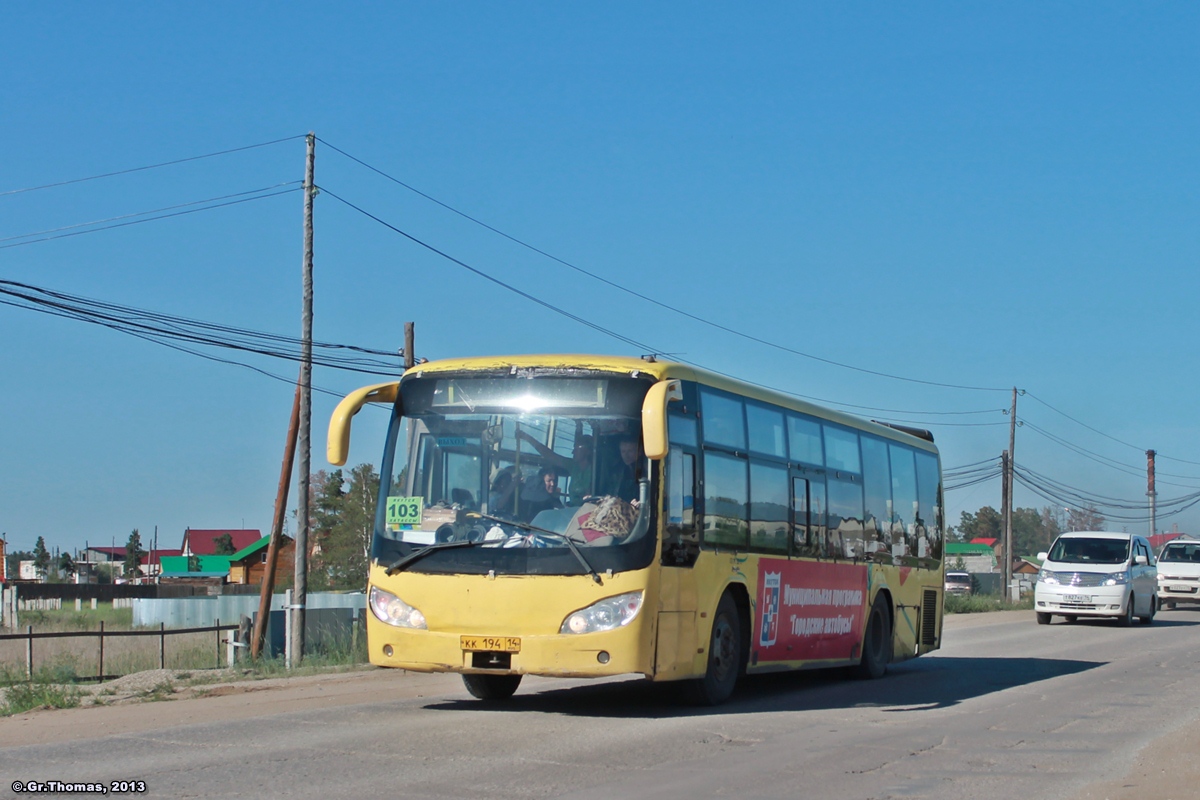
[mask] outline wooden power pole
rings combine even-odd
[[[1146,451],[1147,461],[1147,471],[1148,487],[1147,494],[1149,501],[1149,514],[1150,536],[1154,536],[1156,532],[1156,488],[1155,463],[1156,451],[1152,449]]]
[[[254,626],[251,642],[251,657],[256,660],[261,655],[274,587],[278,556],[282,538],[282,532],[297,441],[302,382],[298,379],[293,402],[276,500],[264,575],[260,591],[259,611]]]
[[[1014,483],[1015,441],[1017,390],[1015,386],[1012,391],[1012,400],[1010,414],[1009,448],[1007,452],[1007,490],[1005,500],[1004,523],[1004,562],[1003,569],[1004,595],[1005,599],[1009,599],[1012,576],[1013,546],[1012,528]]]
[[[299,665],[303,658],[307,585],[307,567],[309,548],[309,496],[311,447],[310,442],[311,420],[313,269],[313,202],[316,192],[314,180],[315,170],[315,135],[310,132],[307,137],[307,153],[304,187],[303,264],[302,342],[298,444],[299,453],[298,506],[298,522],[295,549],[294,587],[291,614],[291,633],[288,645],[288,667]]]

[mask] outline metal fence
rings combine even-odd
[[[160,668],[165,668],[166,658],[166,638],[170,636],[211,632],[214,633],[215,656],[214,666],[220,668],[222,659],[222,647],[221,632],[239,629],[237,624],[221,625],[219,618],[212,626],[168,629],[162,624],[155,630],[105,631],[104,622],[100,622],[98,631],[43,632],[35,633],[32,626],[28,626],[26,633],[0,635],[0,641],[26,640],[26,674],[29,679],[33,679],[34,669],[34,640],[93,637],[98,639],[98,674],[94,676],[80,676],[80,679],[109,680],[120,676],[104,674],[105,639],[111,639],[115,637],[142,637],[155,636],[159,637],[159,660]]]

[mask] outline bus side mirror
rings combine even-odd
[[[343,466],[347,461],[352,419],[365,404],[371,402],[394,404],[399,394],[399,386],[398,381],[361,388],[346,396],[337,406],[330,420],[327,445],[327,457],[330,463],[336,466]]]
[[[651,386],[643,402],[642,415],[642,432],[646,456],[652,460],[660,460],[666,456],[668,451],[667,418],[667,402],[683,400],[680,380],[661,380]]]

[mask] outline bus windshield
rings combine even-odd
[[[410,377],[404,381],[393,420],[382,474],[392,476],[388,490],[380,492],[372,557],[385,567],[403,560],[411,571],[516,574],[569,574],[644,566],[653,551],[653,536],[647,536],[650,521],[649,472],[640,441],[641,403],[650,382],[622,376],[586,374],[541,374],[531,371],[516,374]],[[413,552],[433,544],[462,543],[409,561]],[[408,429],[404,438],[396,430],[402,421]]]

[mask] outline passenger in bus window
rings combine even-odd
[[[562,508],[557,484],[558,476],[554,469],[544,466],[538,473],[538,479],[536,483],[523,489],[520,495],[520,512],[523,519],[530,520],[543,510]]]
[[[489,494],[488,513],[494,516],[505,518],[511,518],[514,507],[513,501],[520,482],[515,479],[515,467],[509,466],[500,470],[493,481]]]
[[[569,459],[555,452],[550,448],[538,441],[523,429],[518,435],[519,439],[527,442],[548,462],[559,470],[567,473],[569,478],[568,503],[572,506],[582,505],[584,498],[592,494],[593,474],[593,440],[591,436],[581,435],[576,438],[573,451],[573,456]]]
[[[635,501],[638,497],[638,481],[640,469],[640,448],[638,438],[630,433],[620,436],[618,442],[620,462],[609,477],[605,493],[617,496],[626,501]]]

